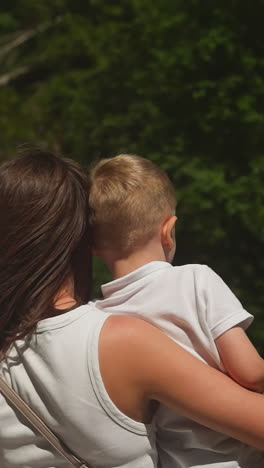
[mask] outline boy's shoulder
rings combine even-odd
[[[169,266],[171,267],[160,271],[160,275],[156,279],[161,278],[164,288],[173,288],[176,294],[179,289],[191,292],[197,293],[202,291],[206,291],[211,284],[215,282],[215,281],[218,276],[210,267],[204,264],[184,264],[186,265],[174,266]]]
[[[198,283],[207,284],[212,277],[217,275],[211,268],[204,264],[192,264],[178,265],[174,266],[166,262],[155,261],[147,264],[125,277],[131,281],[136,279],[148,284],[155,280],[164,282],[164,287],[168,286],[172,284],[185,282],[189,284],[194,283]]]
[[[174,266],[171,270],[173,274],[181,274],[197,276],[206,276],[210,275],[213,271],[210,267],[205,264],[183,264],[185,265]]]

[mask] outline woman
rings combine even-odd
[[[151,325],[135,318],[122,316],[109,316],[86,304],[89,295],[90,283],[90,261],[87,196],[88,190],[87,179],[77,164],[69,160],[61,159],[50,153],[36,151],[3,164],[0,169],[0,350],[1,354],[0,369],[5,379],[40,416],[71,450],[93,467],[154,468],[157,463],[154,428],[150,425],[158,400],[198,422],[225,433],[259,449],[264,448],[264,401],[262,396],[245,390],[219,372],[199,362]],[[0,467],[40,468],[68,466],[12,407],[0,394]]]

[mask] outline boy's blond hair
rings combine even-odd
[[[123,154],[99,161],[92,169],[90,175],[91,186],[89,200],[92,211],[91,223],[93,230],[94,247],[100,251],[111,250],[126,256],[133,250],[143,246],[156,234],[163,220],[173,215],[175,210],[176,204],[175,194],[173,186],[165,172],[149,160],[135,155]]]

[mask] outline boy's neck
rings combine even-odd
[[[111,260],[105,258],[104,260],[110,270],[112,274],[114,279],[117,279],[128,274],[145,265],[153,261],[167,261],[165,254],[161,246],[159,246],[150,244],[141,249],[138,249],[127,256],[123,258],[119,258],[111,261]]]

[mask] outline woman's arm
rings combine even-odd
[[[101,332],[99,346],[99,354],[101,373],[107,390],[111,399],[122,412],[134,419],[145,422],[148,417],[151,400],[157,400],[169,406],[178,412],[216,431],[225,433],[259,449],[264,450],[264,400],[263,396],[247,390],[220,372],[202,363],[170,339],[158,329],[148,323],[136,318],[124,316],[111,316],[105,323]]]

